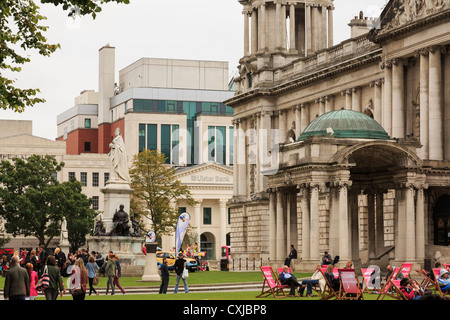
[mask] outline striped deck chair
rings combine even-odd
[[[266,297],[272,295],[276,298],[286,298],[287,296],[284,291],[284,288],[290,287],[281,285],[276,274],[274,272],[271,266],[262,266],[261,269],[263,276],[264,280],[262,289],[260,294],[255,298]]]
[[[361,286],[355,269],[339,269],[340,287],[338,295],[337,300],[363,300],[363,293],[364,291]]]
[[[435,288],[434,292],[436,295],[436,293],[442,296],[446,296],[450,295],[450,291],[443,292],[439,284],[438,280],[440,276],[440,268],[434,268],[432,269],[435,276]]]

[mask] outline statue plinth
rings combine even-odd
[[[161,281],[160,274],[159,276],[156,257],[157,243],[145,243],[145,246],[147,253],[145,257],[145,264],[144,273],[142,277],[142,281]]]
[[[112,230],[113,224],[113,219],[115,211],[123,204],[125,212],[130,212],[130,198],[133,191],[131,188],[129,183],[122,180],[111,180],[107,182],[105,187],[100,190],[104,195],[104,208],[103,221],[106,233],[108,233]],[[131,229],[131,222],[130,227]]]

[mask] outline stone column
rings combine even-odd
[[[275,11],[276,17],[275,21],[276,25],[276,47],[281,49],[282,47],[282,38],[281,31],[282,33],[281,19],[281,15],[282,5],[281,1],[275,1],[276,7],[276,13]]]
[[[335,99],[334,95],[327,95],[325,98],[325,113],[329,112],[334,110],[335,106]]]
[[[443,160],[443,94],[442,70],[441,51],[440,47],[431,47],[429,55],[429,135],[429,156],[430,160]]]
[[[260,10],[259,8],[260,13],[259,18],[260,16],[259,22],[260,24],[258,30],[260,41],[260,45],[259,49],[263,51],[266,47],[266,8],[264,3],[263,2],[260,6]]]
[[[287,134],[286,117],[286,111],[284,110],[279,110],[278,113],[279,128],[278,133],[278,142],[281,143],[285,143],[286,141]]]
[[[299,105],[295,105],[293,108],[293,109],[295,116],[295,134],[297,140],[300,136],[302,132],[301,121],[301,106]]]
[[[352,98],[351,93],[352,95],[351,89],[347,89],[349,90],[345,90],[341,91],[341,96],[344,96],[345,98],[345,109],[347,110],[351,110],[352,108]]]
[[[327,37],[328,33],[327,24],[328,20],[327,15],[327,7],[323,5],[321,7],[321,36],[322,40],[321,45],[321,49],[323,49],[327,48],[328,42]]]
[[[319,245],[319,183],[312,183],[310,187],[310,257],[313,261],[320,258]]]
[[[301,106],[301,132],[303,132],[309,124],[310,122],[309,108],[308,104],[303,103],[299,106]]]
[[[286,254],[286,250],[285,245],[286,247],[285,228],[285,206],[284,208],[285,200],[285,196],[282,190],[277,190],[277,198],[276,221],[276,260],[284,260]]]
[[[250,55],[249,46],[249,12],[246,10],[243,11],[244,19],[244,56],[246,56]]]
[[[334,7],[330,6],[328,8],[328,47],[332,47],[334,45],[333,32],[333,13]]]
[[[306,27],[306,47],[305,45],[306,51],[306,57],[310,51],[311,53],[312,47],[312,19],[311,6],[307,5],[306,4],[305,11],[305,17],[306,23],[305,21]]]
[[[381,80],[378,80],[371,82],[370,86],[374,88],[373,96],[374,118],[377,122],[381,124],[382,122],[381,118],[382,116],[382,91],[381,86],[382,82]]]
[[[395,239],[396,237],[395,246],[395,257],[397,261],[405,261],[406,257],[406,197],[406,193],[403,185],[398,187],[397,188],[395,194],[396,211],[395,214],[395,234],[396,232]]]
[[[239,129],[238,144],[238,148],[235,148],[239,151],[238,158],[238,163],[234,165],[239,167],[237,172],[239,172],[238,179],[238,184],[239,196],[246,199],[247,193],[247,172],[246,141],[246,136],[245,132],[246,128],[245,122],[248,120],[245,119],[240,119]]]
[[[338,253],[339,251],[339,223],[340,225],[339,216],[339,194],[338,183],[332,183],[330,187],[330,197],[329,232],[329,252]]]
[[[254,55],[257,53],[258,47],[258,25],[257,10],[255,7],[252,11],[251,16],[251,54]]]
[[[310,195],[309,188],[305,185],[299,185],[301,196],[302,224],[302,259],[306,261],[311,260],[311,250],[310,252],[311,247],[310,242],[311,244],[310,231],[310,218],[309,201]]]
[[[269,254],[270,260],[276,260],[276,215],[275,208],[276,194],[274,190],[270,190],[269,199],[269,233],[268,237],[269,243]]]
[[[416,230],[415,228],[416,234],[416,257],[417,261],[424,261],[425,257],[425,227],[426,223],[425,214],[425,198],[424,193],[428,186],[424,184],[419,186],[417,190],[416,205]]]
[[[350,231],[349,226],[349,221],[348,198],[348,188],[349,184],[345,182],[340,182],[338,188],[339,186],[339,210],[338,208],[339,216],[339,250],[340,260],[344,261],[350,259],[350,240],[351,240],[349,232]]]
[[[428,50],[421,50],[419,56],[420,54],[420,95],[419,99],[420,107],[420,142],[422,145],[422,159],[429,159],[429,69]]]
[[[312,36],[312,43],[311,48],[313,52],[319,50],[320,39],[320,35],[319,14],[319,10],[317,5],[315,5],[311,7],[311,16]]]
[[[289,15],[290,19],[290,36],[289,41],[290,39],[290,52],[296,52],[296,28],[295,9],[295,3],[289,3],[289,7],[290,11]]]
[[[357,87],[353,87],[351,90],[351,109],[355,111],[361,112],[361,88]]]
[[[384,71],[384,97],[383,104],[382,125],[383,127],[390,137],[392,134],[392,62],[388,61],[382,64],[382,68]]]
[[[406,204],[405,208],[406,214],[406,222],[405,226],[406,228],[405,232],[406,248],[406,261],[416,261],[416,233],[415,235],[416,227],[415,215],[414,194],[414,188],[413,184],[407,184],[405,191]]]
[[[201,231],[201,226],[202,216],[201,212],[202,204],[203,199],[195,199],[197,203],[194,204],[194,215],[196,231],[200,237]]]
[[[236,197],[239,195],[239,191],[238,186],[239,188],[238,179],[239,175],[238,156],[238,143],[239,125],[239,121],[235,120],[233,120],[234,130],[233,143],[234,143],[233,164],[233,196]]]
[[[221,220],[220,227],[220,246],[222,246],[226,245],[226,227],[228,223],[227,222],[227,200],[225,199],[221,199],[219,200],[220,212],[220,222]]]
[[[405,103],[404,96],[405,92],[404,85],[404,72],[403,61],[400,59],[393,59],[392,76],[392,138],[405,138]]]

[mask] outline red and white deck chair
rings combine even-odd
[[[397,276],[400,270],[400,268],[396,267],[394,271],[391,274],[384,285],[383,286],[380,291],[380,293],[377,298],[377,300],[383,300],[386,295],[391,296],[391,284],[392,286],[391,280],[395,279]]]
[[[400,268],[400,272],[404,275],[405,278],[409,278],[411,277],[410,274],[411,274],[414,263],[403,263]]]
[[[446,296],[450,295],[450,291],[443,292],[439,284],[438,280],[440,277],[440,272],[441,268],[434,268],[432,269],[435,276],[435,288],[434,292],[436,295],[436,293],[442,296]]]
[[[358,300],[363,299],[363,290],[361,286],[355,269],[339,269],[340,287],[337,299],[340,300]]]
[[[284,291],[284,288],[290,287],[281,285],[276,274],[274,272],[271,266],[262,266],[261,269],[263,276],[264,280],[262,290],[260,294],[256,298],[262,297],[266,297],[272,295],[276,298],[286,298],[287,296]]]

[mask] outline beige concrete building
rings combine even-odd
[[[87,179],[84,191],[95,197],[96,209],[102,211],[104,207],[104,198],[100,190],[109,178],[109,164],[107,157],[109,146],[116,128],[120,128],[124,140],[130,167],[133,156],[144,149],[158,149],[167,156],[167,165],[180,167],[180,175],[189,186],[200,206],[192,209],[182,203],[174,205],[190,212],[200,248],[207,250],[209,259],[215,259],[220,253],[220,246],[227,244],[226,235],[229,230],[228,220],[223,218],[224,203],[232,198],[232,187],[233,143],[234,129],[232,123],[233,110],[222,102],[235,94],[228,87],[228,63],[219,61],[203,61],[142,58],[119,71],[119,79],[115,79],[115,48],[107,45],[99,49],[99,91],[85,90],[74,100],[74,106],[58,115],[58,140],[65,141],[67,146],[65,159],[77,170],[64,172],[65,177],[74,176],[78,179]],[[208,176],[224,178],[211,182],[210,188],[205,181],[195,180],[194,171],[208,171]],[[163,249],[170,250],[175,244],[174,237],[163,238]],[[77,167],[81,162],[85,165]],[[222,226],[222,221],[227,222]]]
[[[333,44],[333,1],[273,1],[239,0],[243,6],[244,26],[244,52],[240,63],[235,96],[224,102],[234,108],[235,140],[235,180],[233,200],[231,206],[231,244],[234,258],[262,258],[276,265],[282,264],[291,243],[297,248],[301,259],[296,267],[310,271],[319,261],[325,250],[340,257],[340,261],[353,260],[357,265],[414,262],[416,267],[428,265],[437,257],[449,262],[450,180],[450,133],[448,123],[450,116],[450,56],[448,51],[450,39],[450,1],[420,1],[390,0],[378,19],[364,17],[362,12],[350,22],[352,38],[337,44]]]

